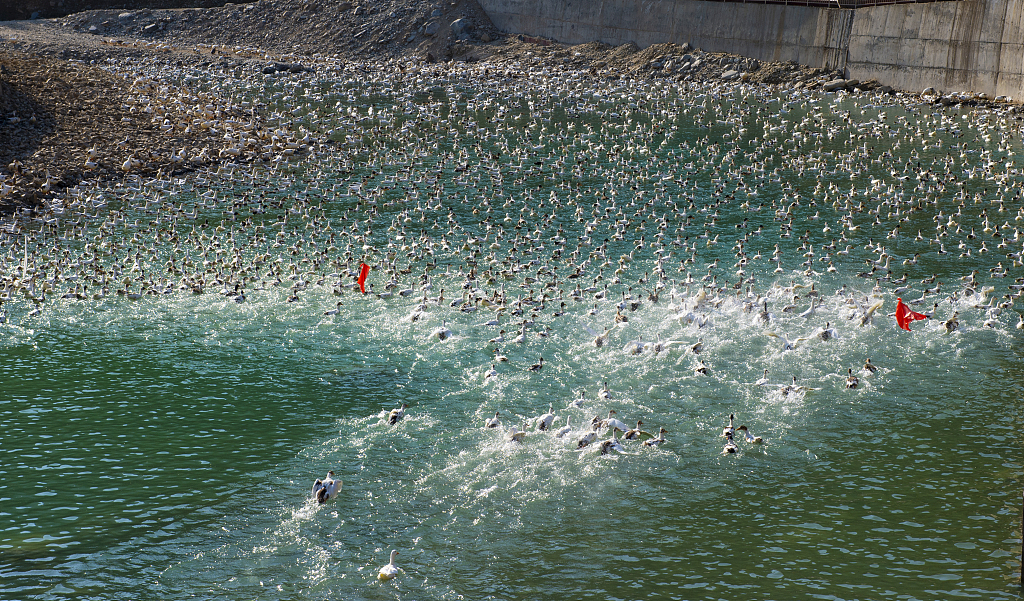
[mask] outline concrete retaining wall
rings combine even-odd
[[[616,45],[632,41],[642,48],[660,42],[687,43],[707,51],[735,53],[771,61],[792,60],[809,66],[846,69],[849,77],[863,80],[872,79],[897,88],[918,91],[930,86],[943,91],[974,91],[1024,97],[1024,0],[961,0],[848,9],[680,0],[478,0],[494,24],[504,31],[547,37],[573,45],[595,40]]]

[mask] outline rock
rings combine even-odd
[[[121,21],[125,21],[130,20],[134,18],[134,13],[130,12],[123,12],[118,15],[118,19]]]
[[[461,18],[452,22],[450,26],[453,34],[457,36],[468,34],[472,28],[471,22],[465,18]]]
[[[288,66],[288,73],[301,73],[307,69],[301,65],[297,64],[292,64]]]
[[[488,43],[494,40],[494,39],[488,32],[484,31],[479,36],[480,40],[486,43]]]
[[[143,27],[143,32],[151,32],[155,30],[157,26],[157,24],[155,23],[151,23]]]
[[[735,79],[739,77],[739,72],[735,70],[729,70],[722,73],[721,78],[726,81],[730,81]]]
[[[841,89],[845,89],[847,86],[847,80],[843,79],[835,79],[827,82],[823,84],[822,88],[827,92],[832,92]]]
[[[88,29],[89,32],[94,34],[98,34],[99,30],[97,26],[95,25],[91,25]]]
[[[40,12],[36,11],[31,13],[30,18],[32,20],[36,20],[40,18]]]
[[[861,82],[859,80],[855,79],[850,79],[846,80],[846,88],[851,89],[858,86]]]
[[[430,16],[433,17],[438,17],[442,16],[443,12],[439,9],[438,10],[437,8],[432,11]]]
[[[262,73],[266,75],[272,75],[276,73],[277,71],[276,67],[272,65],[269,65],[262,68]]]
[[[440,23],[436,21],[432,21],[427,23],[423,28],[423,33],[428,36],[434,36],[438,31],[440,27]]]
[[[877,89],[884,94],[890,94],[893,90],[894,89],[890,86],[886,85],[882,85]]]
[[[683,43],[680,47],[680,52],[684,53],[688,53],[692,50],[692,46],[688,43]]]
[[[936,94],[936,92],[935,88],[931,87],[926,87],[921,93],[922,96],[927,95],[931,95]]]

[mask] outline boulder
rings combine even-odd
[[[721,78],[726,81],[730,81],[739,78],[739,72],[735,70],[729,70],[722,73]]]
[[[431,21],[424,25],[423,29],[423,33],[428,36],[434,36],[438,31],[440,27],[440,23],[436,21]]]
[[[841,89],[845,89],[847,86],[847,80],[843,79],[835,79],[827,82],[822,86],[825,92],[832,92]]]
[[[130,20],[134,18],[134,14],[131,12],[123,12],[118,15],[118,19],[121,21],[126,21]]]
[[[452,22],[450,26],[453,34],[457,36],[468,35],[472,29],[472,24],[467,18],[461,18]]]

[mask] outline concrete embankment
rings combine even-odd
[[[891,5],[851,9],[687,0],[478,0],[495,25],[504,31],[547,37],[570,44],[596,40],[612,44],[633,42],[642,48],[659,42],[689,43],[706,51],[736,53],[768,61],[793,61],[815,67],[845,70],[849,77],[864,80],[872,79],[897,88],[918,91],[930,86],[944,91],[972,91],[1018,98],[1024,95],[1024,3],[1020,0],[963,0]]]

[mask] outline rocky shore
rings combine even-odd
[[[499,33],[475,1],[418,3],[407,0],[316,2],[301,0],[262,0],[252,3],[204,9],[83,11],[63,18],[0,23],[0,207],[9,210],[88,179],[122,177],[129,173],[181,172],[227,160],[270,160],[323,141],[308,132],[267,125],[261,107],[235,105],[214,94],[165,88],[157,79],[145,82],[128,81],[116,75],[119,61],[146,61],[179,69],[187,67],[209,72],[241,72],[257,77],[311,77],[324,63],[357,62],[370,72],[403,70],[420,63],[486,63],[514,78],[524,70],[543,69],[554,77],[566,72],[609,81],[627,78],[657,79],[691,85],[758,84],[786,90],[819,90],[826,93],[895,93],[891,88],[844,78],[842,73],[787,63],[771,63],[729,54],[707,52],[686,45],[659,44],[641,50],[632,44],[612,46],[595,42],[570,47],[550,40]],[[912,99],[943,104],[993,104],[1004,100],[968,94],[939,94],[926,90]],[[187,97],[187,102],[153,102],[161,94]]]

